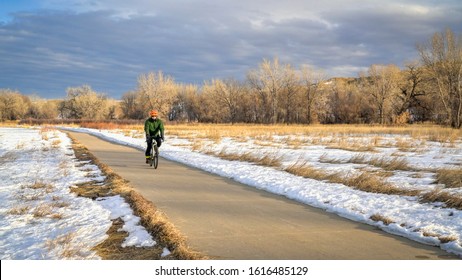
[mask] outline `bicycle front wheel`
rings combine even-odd
[[[156,153],[153,157],[151,164],[153,165],[156,170],[158,166],[158,156]]]

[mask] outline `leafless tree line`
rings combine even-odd
[[[27,97],[10,90],[0,90],[0,120],[28,118],[48,118],[105,120],[110,119],[144,119],[150,109],[157,109],[163,117],[172,121],[227,123],[261,123],[268,124],[283,123],[287,124],[296,123],[304,124],[319,123],[363,123],[396,124],[430,121],[458,128],[462,127],[462,36],[457,36],[449,29],[444,32],[436,33],[427,43],[417,46],[422,61],[407,64],[405,69],[401,69],[395,65],[372,65],[357,78],[327,78],[320,70],[280,63],[278,59],[264,60],[256,68],[249,71],[244,82],[233,79],[216,79],[205,82],[201,85],[176,83],[172,77],[165,75],[161,72],[139,75],[137,88],[124,94],[120,101],[116,101],[94,91],[87,85],[68,89],[66,99],[59,101],[50,101]]]

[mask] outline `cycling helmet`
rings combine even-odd
[[[158,115],[158,111],[156,110],[151,110],[150,112],[150,116],[153,117],[157,117]]]

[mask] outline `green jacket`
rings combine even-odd
[[[155,137],[160,135],[163,139],[164,135],[164,127],[163,122],[159,119],[148,118],[145,122],[144,130],[146,134],[151,136]]]

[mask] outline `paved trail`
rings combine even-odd
[[[157,171],[144,163],[144,152],[131,148],[111,143],[87,134],[73,132],[69,134],[83,144],[102,162],[111,167],[114,171],[127,180],[146,198],[151,201],[167,215],[172,223],[186,236],[190,247],[216,259],[296,259],[319,260],[351,259],[355,260],[368,259],[442,259],[456,257],[435,247],[428,246],[386,233],[374,227],[351,221],[312,207],[211,174],[160,158]]]

